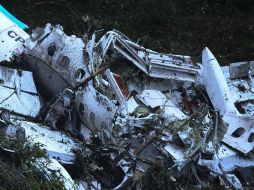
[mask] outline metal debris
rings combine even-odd
[[[133,42],[119,31],[110,31],[103,35],[99,32],[94,33],[90,41],[85,42],[79,37],[66,35],[61,27],[48,24],[43,28],[36,28],[30,36],[0,12],[1,23],[6,25],[5,29],[0,27],[0,38],[11,46],[1,42],[0,47],[11,52],[16,52],[22,42],[25,46],[20,50],[24,54],[16,56],[15,63],[3,61],[14,57],[1,52],[0,57],[1,65],[0,70],[0,121],[1,133],[9,138],[32,137],[34,143],[42,144],[51,160],[51,165],[42,167],[43,158],[36,161],[35,166],[41,168],[41,172],[48,176],[55,170],[65,179],[65,189],[145,189],[144,183],[149,183],[150,173],[158,165],[163,166],[162,172],[170,186],[179,189],[188,187],[197,188],[216,186],[220,188],[245,189],[254,187],[253,179],[244,175],[244,171],[252,171],[254,164],[253,150],[254,142],[253,115],[254,111],[253,89],[253,62],[234,63],[221,67],[208,48],[203,49],[202,63],[193,63],[191,57],[159,53],[145,48]],[[17,44],[11,43],[12,35],[7,34],[15,30],[25,41],[16,40]]]

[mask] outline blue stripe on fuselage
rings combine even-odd
[[[0,12],[1,12],[13,22],[19,27],[22,29],[27,29],[28,27],[28,26],[20,21],[9,12],[0,4]]]

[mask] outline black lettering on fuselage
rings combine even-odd
[[[12,31],[8,31],[8,36],[12,38],[16,41],[18,41],[22,43],[25,43],[25,41],[22,37],[18,36],[18,34],[16,32]]]

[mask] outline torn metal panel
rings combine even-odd
[[[90,142],[76,150],[77,162],[81,164],[81,168],[85,169],[86,174],[90,174],[89,178],[84,179],[85,183],[85,186],[87,186],[87,183],[92,187],[96,189],[95,187],[101,186],[102,189],[124,189],[130,185],[131,179],[133,175],[133,171],[134,167],[132,160],[129,153],[125,150],[115,146],[116,145],[102,144],[98,137],[94,136],[94,137],[90,139]]]
[[[253,63],[251,62],[242,62],[238,63],[233,63],[228,66],[226,66],[222,67],[224,75],[225,75],[234,103],[239,113],[246,116],[252,116],[254,112],[253,94],[254,94],[253,90],[254,82],[252,78],[253,73],[252,75],[251,66],[249,69],[248,64],[253,65]],[[234,70],[234,74],[241,73],[245,73],[240,75],[242,76],[240,77],[235,77],[231,78],[230,70]],[[242,72],[241,68],[244,67],[245,70]],[[240,69],[240,71],[237,70]]]
[[[166,97],[162,92],[154,90],[145,90],[135,96],[131,97],[126,103],[122,104],[118,110],[114,124],[113,131],[116,136],[120,135],[120,136],[124,134],[129,133],[135,128],[146,129],[144,128],[158,127],[163,126],[162,123],[166,124],[176,120],[186,119],[186,115]]]
[[[139,50],[139,56],[146,60],[150,63],[149,66],[149,74],[151,77],[160,78],[165,78],[169,79],[171,78],[177,80],[190,81],[192,82],[196,80],[198,73],[199,66],[193,66],[190,57],[186,56],[170,55],[158,53],[154,53],[148,52],[150,53],[144,52],[140,52]]]
[[[177,167],[179,171],[189,162],[190,162],[190,159],[185,158],[185,154],[184,150],[179,148],[172,144],[168,144],[164,147],[165,151],[167,151],[169,155],[173,157],[174,161],[177,163]]]
[[[224,142],[230,146],[246,154],[254,149],[254,130],[253,126],[254,122],[252,117],[245,116],[227,115],[223,117],[223,120],[228,123],[228,130],[226,134],[223,139]]]
[[[146,90],[136,96],[140,99],[138,100],[142,101],[146,106],[151,106],[149,107],[154,108],[158,107],[163,106],[165,105],[167,100],[166,96],[165,96],[159,91],[150,90]]]
[[[13,69],[1,66],[0,67],[0,82],[1,86],[13,89],[15,89],[18,91],[20,91],[32,94],[38,94],[37,91],[36,87],[33,81],[33,76],[32,72],[21,70]]]
[[[136,163],[135,173],[137,173],[138,172],[141,176],[144,175],[152,165],[155,162],[161,159],[163,156],[160,150],[156,144],[156,134],[153,132],[150,133],[146,135],[148,136],[135,136],[131,138],[124,140],[130,144],[129,146],[130,150],[129,152],[132,156],[134,158],[137,160]],[[135,176],[133,177],[139,178],[140,176]]]
[[[216,173],[220,174],[232,172],[237,168],[243,168],[254,167],[254,160],[252,156],[248,157],[243,156],[238,154],[237,151],[233,150],[229,147],[224,145],[220,145],[222,146],[219,148],[218,152],[214,157],[214,158],[210,160],[204,159],[200,159],[198,163],[199,164],[202,166],[206,166],[210,168],[210,170]]]
[[[130,168],[130,166],[133,164],[124,160],[121,160],[118,162],[118,166],[122,168],[122,169],[125,174],[125,175],[123,179],[119,185],[115,187],[114,186],[114,190],[120,190],[125,188],[129,185],[127,184],[131,182],[130,181],[133,177],[133,172]]]
[[[145,104],[147,106],[153,109],[157,108],[156,107],[161,109],[163,113],[162,115],[167,119],[170,121],[177,119],[181,120],[186,118],[186,115],[175,105],[170,101],[168,97],[167,97],[159,91],[153,90],[144,90],[144,91],[137,95],[137,96],[141,102]]]
[[[229,65],[229,69],[230,79],[232,80],[242,78],[247,78],[251,75],[254,75],[254,61],[250,61],[246,62],[242,62],[232,63]]]
[[[137,96],[141,102],[142,102],[147,106],[153,109],[158,108],[160,108],[162,112],[161,115],[161,116],[165,118],[167,122],[171,121],[176,120],[176,119],[181,120],[186,118],[186,115],[175,105],[163,94],[159,91],[151,90],[144,90],[144,91],[137,95]]]
[[[27,71],[20,71],[3,67],[0,67],[0,82],[1,80],[0,87],[1,92],[0,95],[0,104],[2,108],[4,108],[21,115],[34,117],[38,114],[41,107],[39,98],[35,85],[33,81],[32,73]]]
[[[137,108],[138,106],[139,108],[139,105],[136,101],[134,97],[131,97],[131,98],[127,100],[125,104],[123,104],[122,108],[121,106],[119,111],[124,114],[130,114],[134,112]]]
[[[46,112],[45,121],[49,124],[54,128],[56,129],[57,128],[56,124],[60,117],[63,116],[70,114],[72,108],[74,96],[74,92],[73,91],[69,89],[65,89],[62,93],[61,92],[54,102],[48,106],[44,112]]]
[[[112,72],[111,72],[108,68],[105,72],[106,75],[108,80],[109,80],[109,82],[112,89],[113,87],[113,89],[116,94],[118,100],[120,104],[124,103],[126,100],[126,98],[118,85],[114,76]]]
[[[16,113],[23,115],[34,117],[39,113],[40,108],[40,104],[39,97],[36,95],[31,94],[23,92],[20,92],[18,95],[15,89],[11,89],[4,87],[0,86],[0,92],[1,90],[0,99],[0,103],[1,107],[2,107]]]
[[[74,161],[75,160],[75,156],[72,150],[78,147],[78,144],[74,142],[74,140],[63,133],[59,131],[54,131],[47,127],[42,125],[30,122],[22,121],[16,121],[18,122],[13,121],[14,124],[23,128],[27,137],[30,137],[33,142],[34,143],[38,143],[42,144],[44,149],[46,149],[47,153],[50,157],[55,158],[59,161],[63,163],[69,163]]]
[[[132,42],[126,37],[118,32],[114,31],[111,31],[101,38],[101,39],[96,45],[94,44],[95,47],[98,46],[102,49],[102,60],[105,55],[107,51],[111,46],[108,44],[112,43],[113,49],[114,50],[122,55],[130,61],[135,65],[142,71],[151,77],[160,78],[172,79],[186,81],[194,82],[199,74],[199,66],[192,65],[191,62],[190,57],[186,56],[183,56],[158,53],[140,46]],[[94,58],[91,56],[96,54],[91,54],[90,58],[91,62]]]
[[[241,79],[240,80],[228,81],[229,88],[232,95],[232,99],[234,100],[234,103],[247,101],[251,101],[254,93],[252,89],[252,88],[247,80]]]

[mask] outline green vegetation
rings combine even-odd
[[[42,190],[40,189],[55,190],[64,189],[63,182],[57,176],[53,176],[50,182],[45,180],[45,178],[42,173],[35,168],[32,163],[34,163],[37,158],[46,157],[45,152],[40,144],[33,144],[27,139],[8,139],[0,135],[0,145],[1,149],[0,158],[0,190]]]
[[[200,61],[201,51],[206,45],[215,54],[220,63],[225,64],[232,62],[244,60],[252,60],[254,55],[254,4],[252,0],[170,0],[127,0],[77,0],[73,1],[69,0],[57,0],[53,1],[49,0],[28,0],[24,1],[12,0],[1,2],[8,10],[31,27],[32,29],[38,26],[43,26],[47,23],[60,24],[64,26],[64,30],[69,34],[83,35],[85,33],[89,33],[102,28],[106,30],[116,29],[149,48],[167,53],[184,54],[194,56],[195,60]]]

